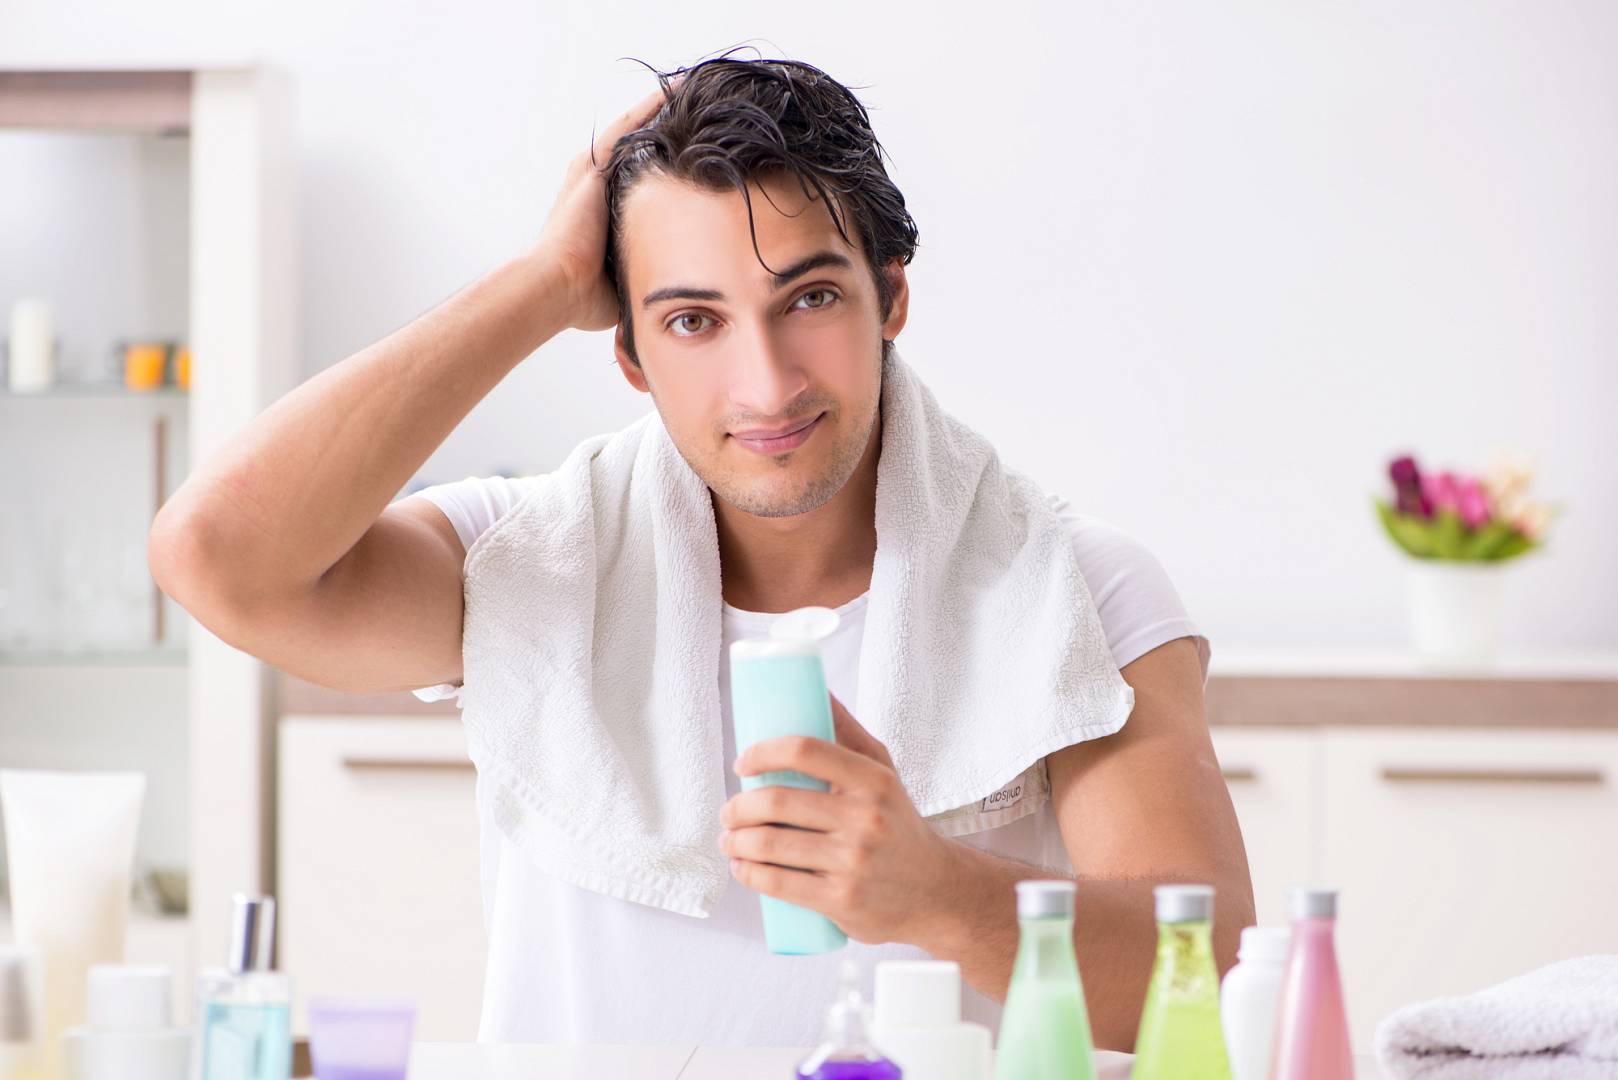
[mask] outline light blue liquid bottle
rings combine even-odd
[[[198,983],[199,1020],[193,1075],[201,1080],[288,1080],[291,1074],[290,979],[286,974],[271,970],[275,919],[274,899],[239,894],[234,898],[232,936],[228,967],[205,969]]]
[[[737,754],[756,742],[781,736],[800,735],[835,741],[830,704],[818,642],[837,627],[837,613],[825,608],[809,607],[784,614],[773,622],[770,639],[736,641],[730,647],[731,704]],[[830,919],[818,912],[771,897],[760,896],[767,947],[775,954],[810,955],[832,951],[846,945],[847,937]],[[825,792],[827,783],[796,772],[771,772],[741,779],[744,791],[775,784]]]

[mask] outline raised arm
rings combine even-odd
[[[603,330],[616,324],[614,289],[603,273],[607,220],[604,179],[587,150],[574,158],[538,242],[411,323],[306,381],[270,406],[192,473],[158,513],[150,532],[147,558],[157,583],[218,637],[272,664],[322,685],[351,690],[393,691],[461,678],[462,546],[446,517],[423,499],[389,502],[470,410],[518,363],[563,329]],[[665,99],[660,88],[617,119],[594,142],[594,161],[605,165],[618,138],[646,122]]]

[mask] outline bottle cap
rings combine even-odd
[[[1337,889],[1306,886],[1297,886],[1289,890],[1289,908],[1292,919],[1335,918],[1337,913]]]
[[[275,927],[275,901],[270,896],[252,896],[238,893],[233,898],[232,934],[226,968],[231,972],[237,974],[253,971],[272,971]]]
[[[1016,883],[1018,917],[1022,919],[1054,917],[1072,917],[1074,912],[1076,885],[1072,880],[1024,880]]]
[[[1154,890],[1156,918],[1161,923],[1206,922],[1212,919],[1214,892],[1213,886],[1198,884],[1170,884],[1157,886]]]
[[[840,964],[839,975],[839,991],[836,999],[828,1009],[824,1029],[824,1047],[834,1047],[845,1053],[868,1051],[870,1047],[867,1031],[869,1018],[864,998],[860,990],[860,967],[853,957],[845,956]]]
[[[0,945],[0,1044],[31,1044],[38,1036],[39,1024],[38,955],[31,948]]]
[[[1242,929],[1238,959],[1281,963],[1286,961],[1292,934],[1289,926],[1250,926]]]
[[[937,1028],[954,1026],[960,1022],[961,1004],[960,970],[957,963],[945,961],[882,961],[875,966],[875,1022],[882,1028]]]
[[[152,965],[96,965],[89,968],[86,987],[86,1024],[92,1030],[108,1032],[138,1032],[161,1031],[171,1028],[171,973],[167,967]]]

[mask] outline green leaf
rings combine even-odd
[[[1426,522],[1422,519],[1398,513],[1392,506],[1378,498],[1376,505],[1385,530],[1393,541],[1407,553],[1417,558],[1431,558],[1434,554],[1433,545]]]
[[[1525,553],[1539,545],[1522,533],[1513,531],[1510,537],[1497,548],[1487,558],[1496,561],[1512,558]]]
[[[1466,538],[1465,528],[1459,517],[1452,509],[1442,509],[1436,515],[1431,530],[1433,550],[1435,555],[1440,558],[1453,560],[1462,558],[1462,551]]]
[[[1497,557],[1496,553],[1514,536],[1520,535],[1508,521],[1492,521],[1470,533],[1463,542],[1460,558],[1471,560],[1489,560]]]

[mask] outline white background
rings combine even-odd
[[[567,158],[653,83],[631,56],[667,69],[751,40],[767,55],[807,60],[859,89],[921,230],[909,324],[899,343],[947,407],[994,439],[1006,462],[1143,539],[1162,558],[1218,653],[1233,648],[1396,648],[1404,642],[1402,565],[1370,511],[1389,455],[1411,449],[1432,465],[1480,466],[1501,447],[1537,454],[1540,493],[1568,506],[1546,553],[1522,562],[1512,584],[1508,647],[1533,651],[1618,647],[1618,480],[1618,63],[1618,7],[1607,0],[1552,2],[1003,3],[946,16],[933,4],[398,3],[0,0],[0,64],[197,64],[251,58],[285,65],[297,86],[303,371],[313,374],[408,321],[537,235]],[[551,468],[582,437],[621,426],[649,407],[613,371],[609,335],[567,334],[542,350],[478,407],[416,481]],[[90,257],[167,274],[163,259],[119,253],[172,204],[159,194],[61,223],[53,244],[0,243],[0,306]],[[0,202],[35,199],[50,173],[9,142],[0,157]],[[126,150],[104,154],[109,192],[127,169],[162,179],[165,158]],[[149,299],[159,329],[173,290],[157,287]],[[60,295],[61,319],[90,303]]]

